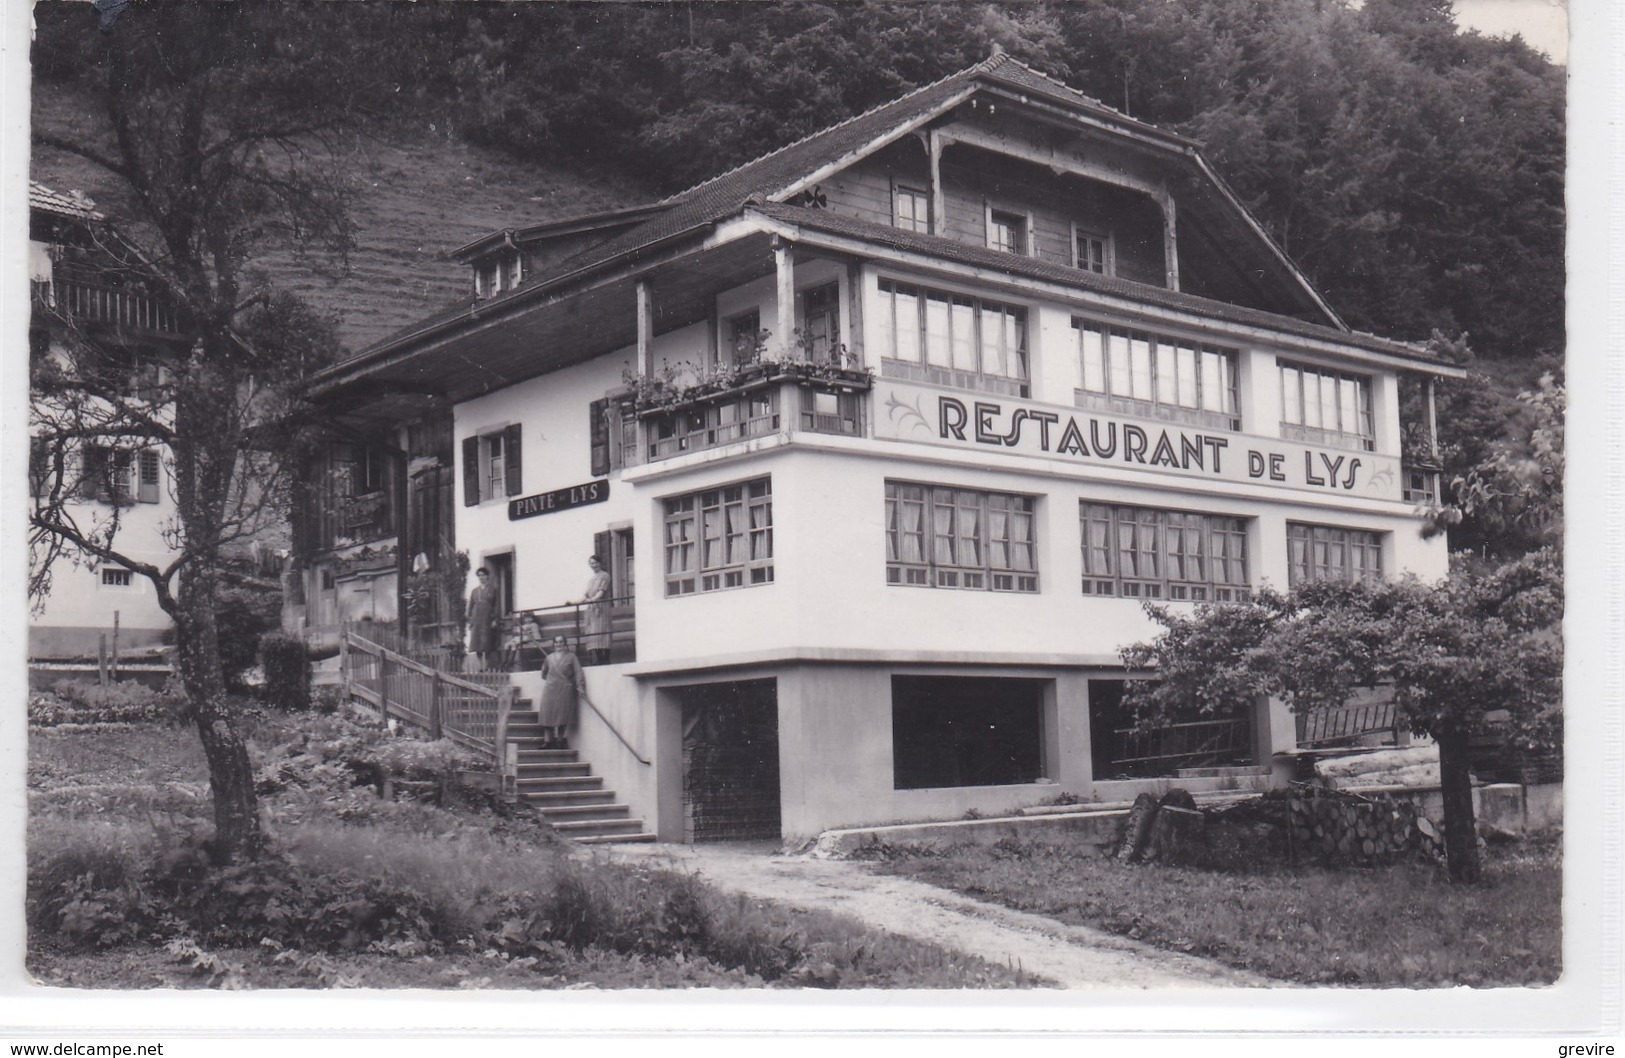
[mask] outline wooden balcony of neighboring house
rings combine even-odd
[[[174,310],[145,292],[92,282],[75,276],[59,275],[48,281],[35,281],[32,285],[33,309],[55,315],[68,322],[114,326],[126,329],[162,334],[179,333],[178,317]]]
[[[800,361],[766,361],[740,367],[715,378],[680,387],[641,379],[626,398],[624,414],[634,418],[636,427],[623,433],[623,465],[657,462],[691,452],[717,448],[752,438],[794,431],[861,437],[865,435],[864,395],[872,386],[872,376],[864,370]]]
[[[1402,460],[1401,471],[1403,498],[1406,502],[1420,505],[1433,506],[1442,502],[1441,483],[1443,467],[1435,460],[1424,458],[1408,458]]]

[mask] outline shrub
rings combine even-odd
[[[220,592],[216,601],[216,626],[222,674],[228,686],[241,688],[244,672],[255,664],[260,637],[276,627],[280,612],[280,592],[251,592],[245,589],[229,589]]]
[[[307,648],[302,639],[280,633],[271,633],[260,637],[259,658],[265,677],[265,698],[271,706],[289,711],[308,710],[311,706],[311,674]]]
[[[185,706],[184,697],[170,693],[169,689],[158,691],[132,680],[100,684],[82,681],[64,680],[55,684],[47,694],[31,696],[28,703],[29,722],[38,728],[65,724],[173,722],[181,718]]]

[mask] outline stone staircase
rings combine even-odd
[[[581,760],[577,751],[539,749],[543,741],[538,712],[528,700],[519,699],[509,717],[508,738],[518,749],[517,791],[520,802],[532,806],[557,831],[584,844],[654,842],[657,835],[647,830],[642,819],[631,816],[630,805],[618,803],[615,791],[604,788],[603,777],[592,775],[590,764]]]

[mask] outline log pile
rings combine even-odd
[[[1383,795],[1368,797],[1321,787],[1295,787],[1288,799],[1290,850],[1294,862],[1335,866],[1383,866],[1421,854],[1435,857],[1442,856],[1442,842],[1435,826],[1408,804]]]

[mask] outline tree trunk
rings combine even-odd
[[[182,681],[208,766],[215,824],[212,858],[220,865],[254,858],[261,849],[262,837],[251,761],[233,709],[227,698],[219,661],[212,587],[202,596],[195,586],[183,585],[179,601],[185,617],[177,624],[177,653]]]
[[[1453,882],[1476,883],[1481,877],[1481,864],[1476,833],[1469,762],[1469,739],[1466,731],[1453,726],[1447,729],[1435,731],[1434,736],[1439,748],[1441,790],[1443,801],[1445,847],[1449,873]]]

